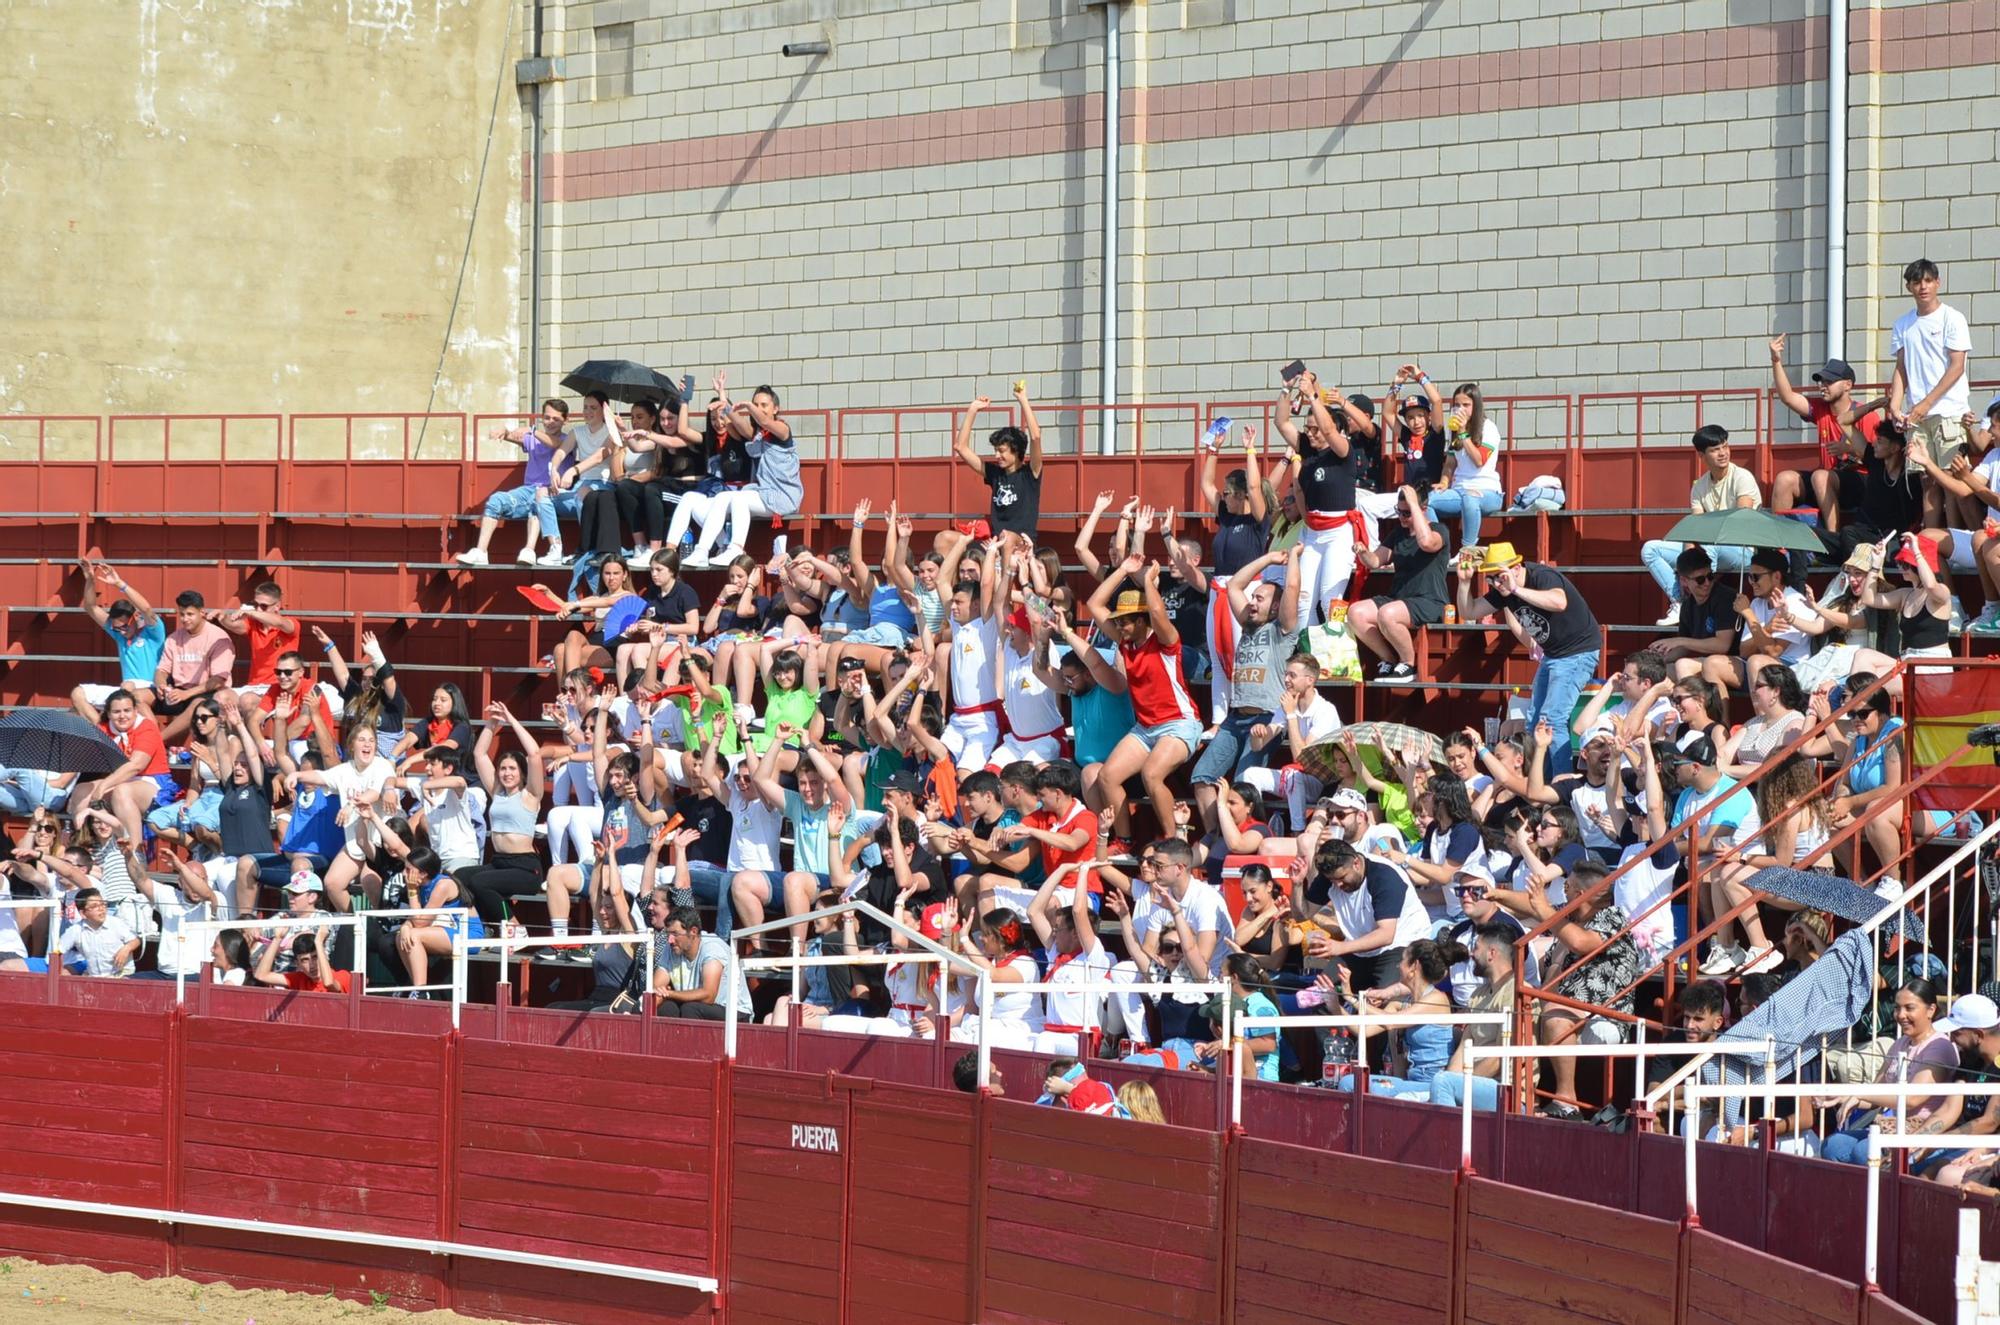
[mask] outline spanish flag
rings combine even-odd
[[[1996,767],[1991,751],[1969,748],[1965,734],[1974,727],[2000,722],[2000,661],[1955,659],[1949,670],[1933,670],[1934,665],[1921,664],[1905,681],[1905,710],[1910,723],[1914,767],[1906,774],[1911,779],[1941,763],[1949,767],[1917,792],[1917,799],[1923,807],[1958,813],[2000,783],[2000,767]]]

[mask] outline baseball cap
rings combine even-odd
[[[1947,1032],[1960,1029],[1986,1031],[2000,1027],[2000,1007],[1988,996],[1976,992],[1958,997],[1952,1002],[1948,1015],[1935,1023],[1936,1029]]]
[[[922,781],[915,772],[907,769],[901,769],[891,774],[884,783],[884,791],[898,791],[914,796],[920,795],[922,791]]]
[[[1822,384],[1841,380],[1852,382],[1856,381],[1856,372],[1846,361],[1836,358],[1829,358],[1820,370],[1813,374],[1813,380]]]
[[[1491,886],[1495,881],[1492,871],[1482,859],[1475,855],[1469,858],[1454,871],[1454,880],[1461,882],[1482,883]]]
[[[1355,392],[1349,394],[1347,398],[1348,403],[1364,414],[1372,415],[1376,404],[1371,397],[1364,393]]]
[[[1984,416],[1991,418],[1996,412],[2000,412],[2000,395],[1997,395],[1989,401],[1984,411]]]
[[[1587,747],[1601,739],[1616,739],[1617,729],[1615,723],[1605,720],[1599,720],[1586,732],[1583,744]]]
[[[1400,404],[1399,409],[1404,412],[1414,409],[1420,409],[1429,414],[1431,406],[1427,395],[1420,393],[1406,395]]]
[[[320,877],[311,870],[302,870],[293,874],[285,886],[284,891],[292,893],[315,893],[324,892],[324,884]]]
[[[921,914],[919,922],[919,931],[924,937],[934,940],[941,939],[944,935],[944,919],[947,907],[942,903],[934,903],[925,907]]]
[[[1717,756],[1714,744],[1711,738],[1705,733],[1696,733],[1689,739],[1685,733],[1679,744],[1682,761],[1704,766],[1711,766],[1715,763]]]
[[[1360,792],[1352,788],[1341,788],[1326,798],[1331,804],[1343,810],[1366,812],[1368,808],[1367,798]]]

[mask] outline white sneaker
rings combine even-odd
[[[1700,974],[1708,976],[1722,976],[1738,968],[1746,955],[1741,948],[1720,943],[1711,943],[1709,953],[1698,968]]]
[[[538,566],[556,568],[569,566],[569,558],[565,553],[560,540],[552,540],[549,545],[547,551],[537,562]]]
[[[1678,626],[1681,614],[1679,603],[1669,605],[1668,609],[1658,618],[1655,625],[1664,626]]]
[[[746,551],[743,547],[736,545],[730,545],[706,560],[709,568],[726,567],[737,558],[746,555]]]
[[[1784,953],[1778,947],[1763,948],[1753,955],[1749,955],[1736,972],[1739,976],[1776,970],[1784,962]]]
[[[532,566],[537,564],[536,553],[532,545],[523,548],[517,555],[517,563],[526,566]]]
[[[454,558],[458,564],[470,566],[486,566],[490,564],[487,553],[476,547],[460,553]]]
[[[712,563],[708,556],[696,551],[692,551],[682,557],[680,567],[682,571],[710,569]]]
[[[642,569],[649,566],[653,555],[653,548],[634,548],[627,556],[628,565],[634,569]]]

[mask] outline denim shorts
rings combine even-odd
[[[1197,748],[1203,728],[1197,719],[1178,719],[1148,726],[1135,726],[1132,731],[1148,751],[1155,749],[1161,741],[1170,738],[1179,738],[1191,754]]]
[[[485,502],[484,515],[489,518],[514,521],[523,521],[535,514],[536,488],[524,486],[494,492]]]
[[[908,634],[901,626],[891,623],[880,623],[847,633],[839,642],[847,644],[856,644],[894,649],[903,647],[908,641]]]

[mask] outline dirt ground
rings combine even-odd
[[[472,1325],[474,1319],[449,1311],[413,1312],[338,1299],[264,1290],[242,1290],[178,1278],[142,1279],[127,1273],[110,1274],[76,1265],[46,1265],[10,1258],[0,1260],[0,1325],[21,1325],[25,1322],[53,1322],[57,1325],[330,1325]]]

